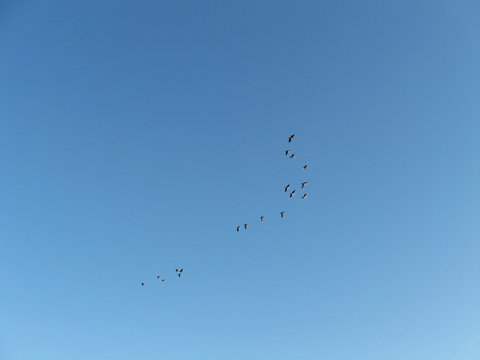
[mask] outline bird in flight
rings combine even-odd
[[[302,197],[302,199],[306,199],[307,198],[307,194],[305,193]]]
[[[183,271],[183,267],[182,269],[176,269],[177,274],[178,272],[178,277],[181,277]]]
[[[293,154],[289,157],[292,159],[295,158],[295,154],[291,153]]]
[[[285,213],[283,210],[280,214],[282,218],[284,217]]]
[[[240,230],[240,226],[237,226],[236,231],[239,232]]]
[[[305,186],[306,185],[308,184],[308,182],[302,182],[301,184],[302,190]]]
[[[285,192],[287,192],[290,186],[290,184],[288,184],[285,188]]]
[[[293,133],[289,138],[289,140],[288,138],[289,143],[293,140],[295,135]]]
[[[285,153],[285,155],[287,155],[292,151],[290,150],[286,150]]]
[[[143,282],[142,281],[141,286],[144,286],[146,284]]]
[[[295,190],[293,190],[290,194],[290,198],[292,198],[294,196],[295,192]]]
[[[306,170],[308,167],[308,165],[304,165],[303,170]]]
[[[247,229],[248,225],[249,224],[244,224],[244,228]]]
[[[260,221],[263,222],[264,218],[264,216],[260,216]]]

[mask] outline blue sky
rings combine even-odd
[[[53,2],[3,1],[0,10],[0,358],[10,360],[143,359],[195,360],[228,359],[320,359],[333,360],[476,359],[480,358],[480,163],[480,19],[477,1],[236,1],[99,1]],[[286,198],[283,186],[309,180],[307,200]],[[297,134],[292,147],[298,158],[290,160],[283,156],[290,133]],[[235,232],[236,225],[251,223],[248,231]],[[185,268],[182,279],[175,278],[175,267]],[[164,285],[153,279],[158,273],[168,279]],[[305,161],[311,166],[305,173],[300,169]]]

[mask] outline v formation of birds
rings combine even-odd
[[[289,198],[293,198],[297,189],[294,189],[290,192],[291,184],[287,184],[284,189],[284,192],[289,194]],[[291,159],[296,159],[295,155],[290,148],[285,151],[285,155]],[[246,224],[236,226],[236,230],[238,233],[242,229],[247,230],[249,225],[248,223],[244,223]],[[183,268],[175,268],[175,273],[180,279],[183,274]],[[162,283],[167,280],[159,275],[154,277]],[[288,139],[288,143],[292,143],[296,135],[292,134]],[[304,180],[300,185],[303,190],[308,183],[308,182]],[[279,214],[281,218],[285,217],[286,213],[283,209]],[[265,217],[263,214],[259,218],[260,222],[264,221]],[[304,171],[309,167],[306,163],[302,168]],[[301,198],[306,199],[308,194],[304,193]],[[145,282],[141,282],[140,284],[142,287],[145,286]]]
[[[284,189],[284,192],[288,194],[290,198],[294,198],[296,191],[296,189],[292,189],[291,193],[289,190],[291,188],[291,184],[287,184]],[[285,156],[290,158],[291,159],[295,159],[296,157],[294,153],[293,153],[291,149],[287,149],[286,151],[285,149]],[[288,143],[292,143],[293,139],[294,141],[295,136],[293,133],[288,139]],[[300,183],[301,189],[304,189],[305,187],[308,183],[307,181],[302,181],[304,182]],[[280,217],[283,218],[286,214],[286,213],[283,209],[280,213]],[[241,224],[235,228],[238,233],[242,228]],[[249,224],[245,223],[242,227],[246,230],[248,228]],[[306,199],[308,194],[304,193],[301,197],[302,199]],[[306,163],[302,168],[304,171],[307,170],[308,166]],[[263,215],[258,218],[260,218],[260,222],[263,222],[265,218]]]

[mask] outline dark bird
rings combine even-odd
[[[264,217],[265,216],[260,216],[260,221],[262,221],[263,223]]]
[[[290,150],[286,150],[285,153],[285,155],[287,155],[292,151]]]
[[[240,228],[240,226],[237,226],[236,231],[239,232]]]
[[[304,165],[303,170],[306,170],[308,167],[308,165]]]
[[[180,273],[183,272],[183,268],[181,269],[180,269],[179,273],[180,271]]]
[[[295,154],[291,153],[293,154],[289,157],[292,159],[295,158]]]
[[[160,280],[163,282],[165,282],[165,279]]]
[[[290,198],[294,196],[295,192],[295,190],[293,190],[290,194]]]
[[[180,273],[179,272],[178,277],[181,277],[182,274]]]
[[[283,210],[280,214],[282,218],[284,217],[285,213]]]
[[[290,185],[289,183],[285,188],[285,192],[287,192],[288,188],[289,190]]]
[[[156,276],[157,279],[160,279],[160,276]]]
[[[302,188],[303,190],[304,186],[308,184],[308,182],[302,182],[301,185]]]
[[[146,284],[143,282],[142,281],[141,286],[144,286]]]
[[[174,270],[177,272],[180,270],[178,269]]]
[[[247,229],[248,225],[249,224],[244,224],[244,228]]]
[[[293,140],[295,135],[293,133],[289,138],[289,140],[288,138],[289,143]]]
[[[302,197],[302,199],[306,199],[307,198],[307,194],[305,193]]]

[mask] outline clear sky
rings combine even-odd
[[[408,359],[477,360],[480,356],[480,8],[478,1],[66,1],[1,1],[0,13],[0,359],[13,360],[132,360],[298,359],[307,360],[403,360]],[[287,197],[282,188],[289,182],[295,189],[302,180],[309,180],[307,200]],[[297,134],[292,147],[298,158],[289,160],[284,155],[291,132]],[[235,232],[236,225],[250,223],[248,231]],[[185,268],[182,279],[175,277],[175,267]],[[166,278],[164,285],[153,277],[158,274]]]

